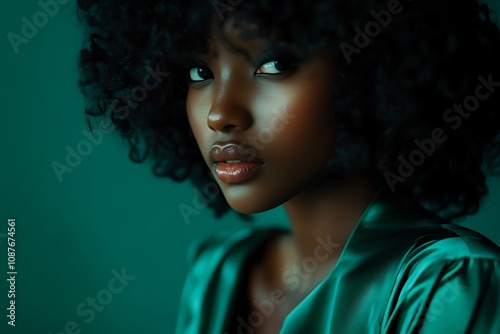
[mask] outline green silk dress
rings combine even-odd
[[[382,188],[373,199],[357,223],[340,255],[336,265],[326,278],[307,295],[286,317],[280,332],[284,334],[318,334],[329,333],[344,334],[367,333],[463,333],[500,334],[500,248],[484,236],[474,231],[446,221],[413,203],[395,196],[388,190]],[[291,233],[286,228],[249,226],[235,231],[222,231],[193,245],[189,254],[190,268],[182,294],[176,334],[226,334],[251,333],[266,313],[250,317],[241,312],[247,303],[245,294],[248,274],[246,269],[268,238],[284,233]],[[325,237],[321,244],[326,252],[330,248]]]

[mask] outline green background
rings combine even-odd
[[[146,164],[134,164],[128,158],[125,143],[114,134],[104,134],[102,139],[71,173],[65,173],[59,181],[51,165],[55,161],[65,164],[68,146],[74,149],[85,137],[81,132],[87,128],[83,112],[83,99],[77,86],[77,57],[81,44],[82,36],[75,17],[75,1],[60,6],[59,11],[28,43],[19,46],[19,53],[15,53],[7,37],[10,31],[20,35],[24,16],[30,18],[41,9],[36,1],[4,2],[1,14],[1,45],[0,186],[0,333],[64,333],[68,323],[74,321],[82,333],[173,333],[182,284],[187,272],[186,251],[192,241],[225,227],[236,228],[245,224],[233,213],[217,221],[207,208],[192,216],[188,225],[177,207],[181,204],[191,205],[195,194],[189,183],[175,183],[166,179],[155,178]],[[489,180],[491,191],[479,213],[463,222],[500,244],[500,182],[498,178]],[[16,218],[16,264],[18,272],[16,286],[16,328],[7,326],[7,248],[6,238],[8,218]],[[77,313],[77,307],[89,297],[106,296],[113,269],[119,272],[123,270],[134,278],[121,291],[111,295],[112,299],[92,320]],[[255,216],[257,224],[282,224],[287,222],[282,207]],[[500,2],[491,0],[493,4],[500,13]]]

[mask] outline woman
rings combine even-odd
[[[203,197],[218,217],[232,208],[244,217],[284,204],[291,228],[249,227],[235,233],[222,232],[193,246],[190,255],[192,266],[184,287],[176,333],[474,333],[500,333],[500,248],[481,234],[452,223],[453,219],[475,213],[487,192],[486,173],[498,171],[500,121],[500,34],[486,5],[471,1],[315,1],[148,1],[137,3],[118,1],[78,1],[89,38],[81,53],[82,78],[80,84],[88,102],[87,115],[108,117],[130,143],[132,160],[143,161],[151,157],[155,174],[181,181],[189,178],[205,194],[215,181],[223,194]]]

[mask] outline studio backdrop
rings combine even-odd
[[[150,163],[137,164],[128,159],[128,146],[114,131],[103,128],[90,133],[84,113],[84,100],[78,87],[78,56],[82,43],[82,30],[77,21],[75,0],[23,0],[4,2],[1,12],[0,166],[0,333],[92,333],[173,333],[182,286],[188,269],[186,254],[191,242],[224,228],[237,228],[246,224],[233,212],[220,219],[214,218],[212,211],[203,207],[200,195],[189,182],[179,183],[153,176]],[[479,213],[460,222],[466,226],[473,227],[500,245],[500,179],[491,178],[489,195]],[[281,207],[255,216],[253,224],[286,225],[286,217]],[[500,0],[490,0],[490,4],[500,13]]]

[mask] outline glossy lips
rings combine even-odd
[[[218,178],[224,183],[233,184],[245,182],[255,176],[261,169],[264,163],[258,160],[252,150],[244,148],[234,143],[223,145],[214,144],[210,151],[210,159],[216,166],[215,171]]]

